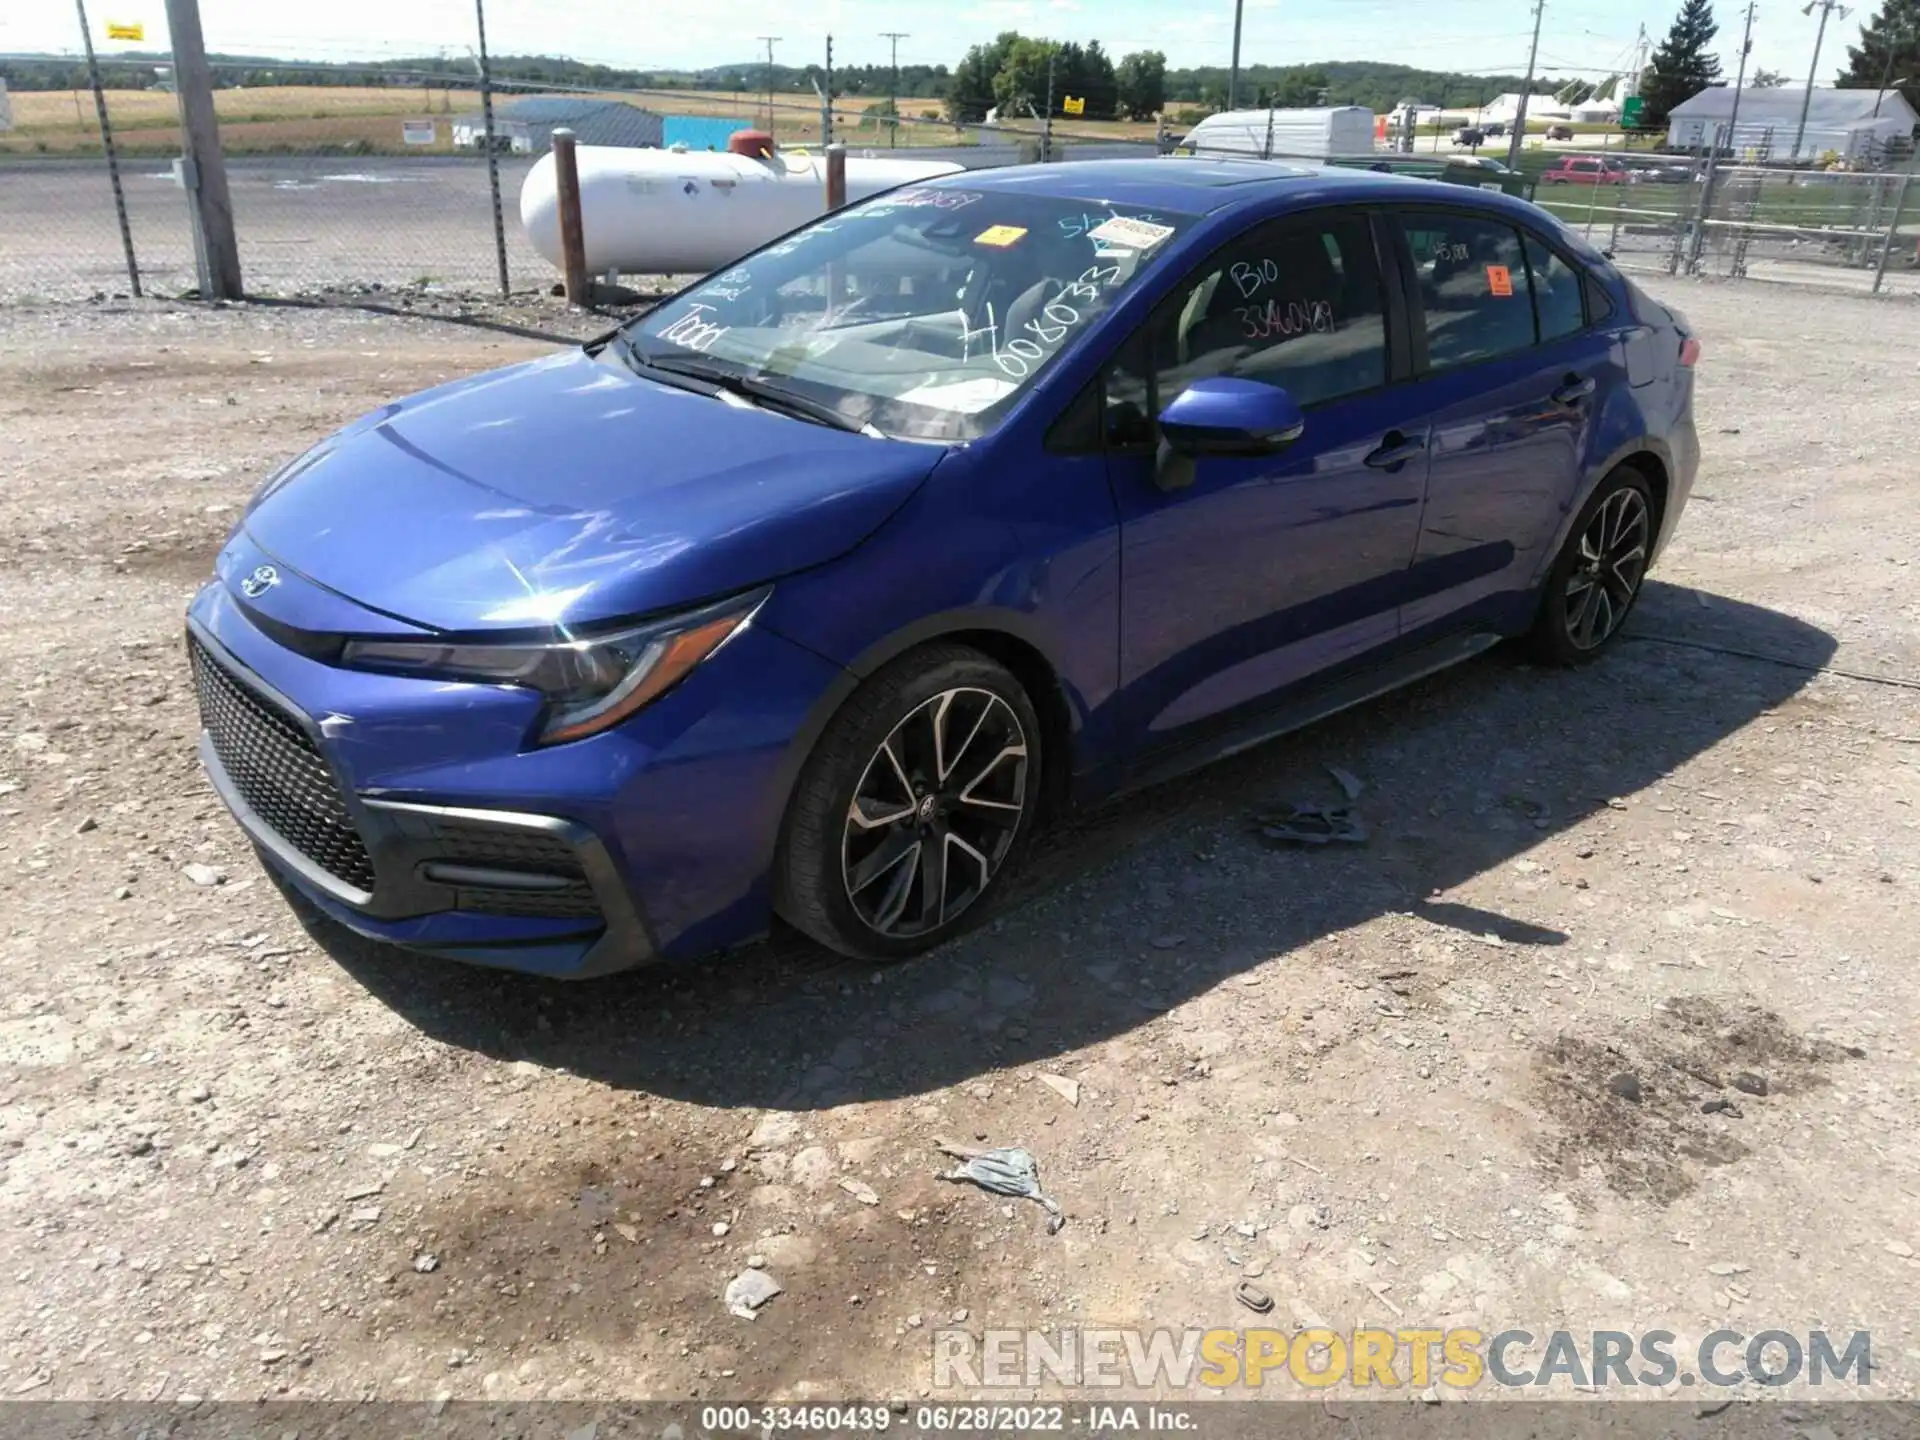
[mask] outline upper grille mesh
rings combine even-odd
[[[366,893],[374,889],[375,874],[369,853],[352,820],[331,769],[297,722],[229,673],[191,636],[189,648],[202,721],[227,775],[251,809],[275,833],[332,876]]]

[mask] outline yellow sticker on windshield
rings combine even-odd
[[[998,247],[1007,247],[1016,243],[1028,233],[1026,228],[1003,225],[995,225],[985,230],[975,237],[975,243]]]

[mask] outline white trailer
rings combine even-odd
[[[1325,159],[1370,154],[1375,148],[1375,114],[1362,106],[1301,109],[1241,110],[1216,113],[1200,121],[1180,143],[1179,152],[1203,156],[1249,156],[1279,158]]]

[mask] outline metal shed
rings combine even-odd
[[[1705,90],[1674,107],[1669,116],[1668,146],[1680,150],[1702,150],[1717,144],[1742,159],[1815,161],[1832,152],[1848,160],[1879,157],[1911,137],[1920,118],[1899,90],[1814,88],[1809,102],[1806,88],[1747,88],[1740,92],[1737,133],[1728,135],[1736,91],[1720,85]],[[1807,107],[1806,130],[1796,153],[1794,148],[1803,102]]]
[[[551,134],[555,128],[572,128],[581,146],[658,147],[663,143],[663,119],[659,115],[623,101],[569,97],[530,97],[507,102],[495,108],[495,132],[503,146],[517,153],[542,153],[551,147]],[[484,144],[484,118],[476,113],[456,118],[453,131],[455,148],[476,148]]]

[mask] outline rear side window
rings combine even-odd
[[[1581,274],[1555,252],[1529,234],[1524,242],[1541,342],[1550,342],[1579,332],[1586,324]]]
[[[1513,226],[1486,216],[1412,213],[1402,219],[1411,250],[1424,314],[1429,368],[1438,372],[1522,351],[1536,343],[1536,333],[1527,266],[1520,236]]]

